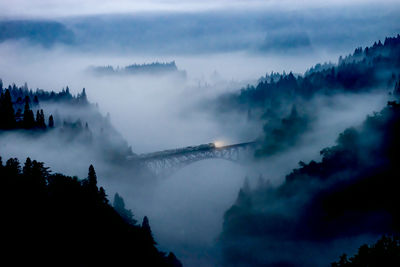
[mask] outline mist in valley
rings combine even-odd
[[[74,40],[69,43],[56,42],[48,46],[27,38],[7,40],[0,44],[0,75],[5,87],[13,83],[20,87],[27,81],[28,88],[59,92],[68,86],[73,95],[79,94],[85,89],[90,106],[80,109],[73,106],[42,102],[40,106],[48,115],[54,114],[56,123],[81,121],[82,125],[87,124],[96,141],[90,145],[78,139],[62,139],[57,129],[37,136],[22,131],[4,132],[0,134],[0,154],[3,159],[17,157],[22,161],[28,157],[45,163],[52,171],[85,178],[89,164],[94,164],[101,186],[105,187],[109,200],[116,192],[121,195],[137,221],[147,215],[159,249],[166,251],[173,251],[185,266],[218,266],[223,264],[219,239],[223,229],[224,213],[234,204],[247,176],[251,187],[256,187],[260,176],[274,187],[284,183],[286,175],[302,161],[321,160],[321,149],[334,145],[339,134],[349,127],[360,125],[368,115],[381,110],[391,98],[389,89],[384,85],[358,93],[317,94],[301,102],[290,103],[287,107],[301,103],[300,111],[313,115],[312,122],[293,146],[260,159],[252,159],[243,165],[218,158],[195,162],[165,177],[159,177],[118,160],[110,160],[101,149],[103,137],[112,150],[134,155],[217,142],[227,145],[248,142],[265,138],[263,130],[265,118],[260,117],[250,118],[247,111],[220,112],[218,108],[220,95],[235,94],[249,85],[257,86],[260,78],[272,72],[303,74],[316,63],[331,62],[337,65],[339,56],[351,53],[355,47],[370,45],[376,40],[392,35],[400,29],[393,21],[397,19],[398,6],[393,4],[395,11],[382,5],[380,11],[385,20],[373,13],[371,6],[356,5],[348,8],[352,15],[341,13],[337,7],[332,11],[322,8],[321,14],[312,9],[304,13],[291,11],[281,7],[282,17],[274,16],[270,10],[261,11],[241,12],[202,11],[192,14],[185,12],[147,13],[140,15],[93,14],[89,16],[72,14],[49,18],[61,23],[74,33]],[[173,74],[99,75],[90,71],[93,66],[124,67],[133,64],[167,63],[172,61],[185,75]],[[282,111],[279,120],[290,113]],[[34,13],[41,19],[49,17]],[[352,27],[339,28],[347,23]],[[359,14],[365,8],[364,18]],[[332,23],[337,19],[343,22]]]
[[[265,161],[254,163],[247,166],[221,160],[208,160],[192,164],[167,177],[147,182],[137,178],[134,170],[112,174],[112,170],[119,167],[113,165],[79,144],[65,146],[57,137],[25,138],[23,134],[12,134],[3,136],[0,143],[3,157],[32,158],[45,162],[54,171],[85,178],[89,164],[95,165],[101,183],[111,197],[116,192],[123,196],[127,205],[138,219],[146,215],[149,217],[156,240],[161,247],[174,251],[185,264],[200,266],[213,266],[219,258],[219,250],[215,243],[222,228],[222,214],[234,201],[247,175],[254,185],[261,174],[275,184],[282,183],[284,176],[301,160],[319,159],[319,150],[334,143],[337,135],[346,128],[361,122],[366,115],[381,109],[387,102],[387,92],[380,91],[361,95],[339,95],[334,98],[318,97],[311,102],[313,110],[318,110],[317,122],[312,132],[306,134],[300,144],[283,153],[274,156]],[[84,86],[91,102],[98,103],[98,109],[105,118],[108,112],[110,122],[132,148],[133,152],[138,154],[219,141],[229,144],[251,141],[257,138],[263,130],[257,122],[249,121],[245,115],[237,114],[229,115],[229,119],[219,120],[218,115],[205,108],[203,103],[208,103],[221,93],[230,92],[245,85],[249,80],[235,81],[219,78],[216,82],[210,78],[185,78],[171,76],[97,77],[86,71],[87,66],[96,62],[63,55],[63,60],[52,62],[46,61],[39,65],[46,67],[48,71],[35,69],[37,61],[32,67],[29,62],[21,62],[20,71],[31,77],[29,86],[50,90],[63,88],[68,84],[71,91],[78,93]],[[101,126],[92,124],[90,116],[82,118],[81,112],[66,107],[49,105],[42,107],[52,113],[57,112],[87,121],[90,127],[99,131]],[[98,62],[119,62],[114,58],[108,58]],[[25,76],[16,72],[15,81]],[[119,61],[121,66],[130,62]],[[49,70],[55,75],[45,75]],[[253,66],[258,69],[264,69],[257,65]],[[5,84],[7,75],[3,74]],[[329,115],[330,121],[324,120]]]

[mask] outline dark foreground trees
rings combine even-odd
[[[400,214],[398,198],[400,185],[399,175],[400,127],[400,103],[396,101],[389,101],[387,106],[380,112],[368,117],[361,126],[347,129],[340,134],[335,145],[321,150],[321,161],[300,162],[300,166],[287,175],[285,182],[278,186],[262,185],[253,190],[245,187],[240,191],[236,203],[225,213],[223,231],[220,240],[227,265],[248,266],[321,266],[332,261],[345,250],[358,247],[359,245],[384,234],[400,234]],[[365,258],[364,249],[361,256],[372,264],[350,265],[351,266],[398,266],[400,265],[376,264],[373,256]],[[342,258],[342,263],[347,262]]]
[[[157,250],[153,243],[148,241],[150,238],[148,229],[125,221],[108,202],[104,189],[97,187],[97,180],[93,165],[89,171],[88,179],[80,180],[76,177],[70,177],[60,174],[51,174],[43,163],[28,158],[22,168],[17,159],[10,159],[3,163],[0,158],[0,211],[3,224],[1,228],[2,262],[11,262],[11,266],[172,266],[182,266],[172,253],[167,256]]]
[[[0,93],[0,130],[7,130],[24,129],[28,130],[35,129],[46,129],[45,115],[44,114],[43,109],[37,109],[36,114],[36,119],[30,104],[31,102],[29,96],[25,96],[24,102],[20,97],[17,101],[13,102],[11,96],[10,90],[8,88],[4,93]],[[54,122],[52,114],[49,119],[49,127],[54,127]],[[35,95],[34,105],[38,106],[38,101]],[[23,113],[20,107],[23,102]]]
[[[384,236],[374,244],[370,246],[366,245],[367,244],[361,246],[356,254],[352,257],[348,258],[346,254],[343,254],[340,258],[338,262],[332,263],[332,267],[383,267],[381,266],[390,267],[395,267],[400,266],[400,241],[399,237],[391,236]]]

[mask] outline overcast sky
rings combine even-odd
[[[362,5],[370,5],[376,3],[376,1],[368,0],[326,0],[322,1],[312,0],[219,0],[206,0],[200,1],[196,0],[11,0],[0,0],[0,17],[6,18],[19,17],[51,17],[117,13],[127,13],[148,11],[153,12],[163,11],[186,12],[191,12],[223,9],[236,10],[243,10],[243,8],[255,9],[266,8],[264,9],[275,8],[285,8],[283,9],[335,6]],[[398,1],[392,0],[380,0],[378,5],[389,4],[394,4]]]

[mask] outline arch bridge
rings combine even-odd
[[[158,176],[167,176],[181,168],[198,161],[208,159],[223,159],[235,162],[242,162],[248,160],[256,146],[257,142],[244,142],[246,143],[241,143],[222,146],[216,146],[214,143],[204,144],[197,146],[191,146],[183,148],[173,149],[137,155],[128,159],[138,161],[143,164]]]

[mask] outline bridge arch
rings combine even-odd
[[[195,162],[196,162],[208,159],[222,159],[237,163],[240,163],[248,160],[253,153],[256,143],[254,142],[246,142],[248,143],[243,143],[218,147],[211,143],[203,145],[163,151],[140,155],[135,159],[152,171],[156,176],[169,176],[178,170]]]

